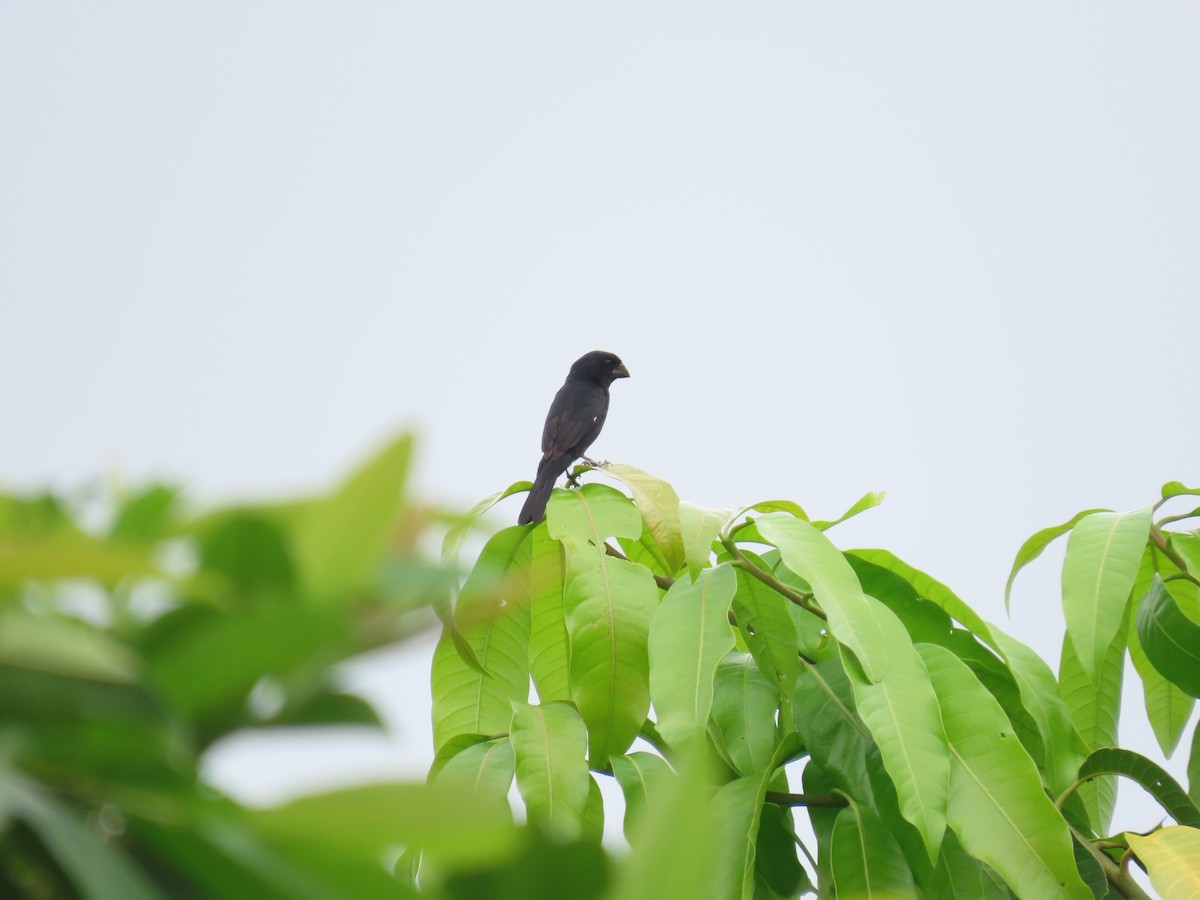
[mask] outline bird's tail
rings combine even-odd
[[[532,522],[540,522],[544,516],[546,507],[558,474],[547,467],[539,467],[540,469],[518,517],[518,525],[522,525]]]

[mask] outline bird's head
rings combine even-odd
[[[605,351],[592,351],[579,358],[571,367],[568,377],[570,379],[592,381],[607,387],[615,380],[619,378],[629,377],[630,373],[620,359],[615,354]]]

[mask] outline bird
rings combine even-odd
[[[566,471],[574,461],[582,456],[600,433],[607,415],[609,404],[609,387],[616,379],[629,377],[630,373],[620,358],[611,352],[596,350],[585,354],[573,363],[565,381],[552,402],[544,426],[541,445],[543,453],[533,484],[518,517],[518,525],[540,522],[544,518],[546,506],[557,478]]]

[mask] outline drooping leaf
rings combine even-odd
[[[951,770],[950,756],[938,706],[938,700],[921,656],[914,647],[900,620],[879,601],[866,597],[869,609],[883,638],[886,651],[882,679],[876,683],[867,679],[852,659],[842,659],[854,691],[857,712],[879,747],[883,762],[895,785],[902,814],[921,834],[931,863],[935,861],[946,825],[947,794]]]
[[[508,737],[489,739],[484,736],[472,736],[482,738],[445,760],[439,767],[436,758],[430,777],[461,782],[489,796],[506,798],[515,776],[515,755],[512,742]]]
[[[702,572],[694,583],[687,579],[678,579],[664,597],[651,622],[648,642],[651,698],[658,716],[657,728],[669,745],[675,746],[704,734],[713,700],[713,680],[719,663],[734,646],[734,637],[728,621],[728,612],[736,587],[736,577],[732,567],[726,564]]]
[[[1142,648],[1151,664],[1166,678],[1193,697],[1200,697],[1200,626],[1185,615],[1160,578],[1155,577],[1150,590],[1140,603],[1136,623],[1136,630]]]
[[[1081,519],[1074,527],[1069,538],[1062,573],[1063,606],[1068,635],[1084,673],[1094,680],[1109,647],[1117,638],[1150,529],[1152,511],[1149,506],[1126,513],[1094,513]]]
[[[1081,780],[1104,774],[1112,774],[1124,776],[1136,782],[1151,795],[1178,824],[1200,828],[1200,809],[1167,772],[1154,762],[1132,751],[1109,746],[1093,752],[1084,763],[1078,773]]]
[[[636,752],[627,755],[610,757],[610,764],[624,795],[626,807],[624,826],[625,837],[631,840],[640,818],[648,807],[659,803],[660,792],[664,790],[673,776],[670,767],[662,757],[646,752]]]
[[[872,803],[873,795],[865,761],[874,742],[855,710],[853,689],[840,660],[827,660],[806,668],[805,675],[796,683],[794,705],[795,725],[813,761],[837,787],[863,803]]]
[[[697,752],[690,755],[680,764],[677,775],[669,779],[659,800],[649,805],[637,823],[632,837],[630,858],[608,895],[608,900],[660,900],[665,897],[715,897],[714,886],[718,871],[719,840],[708,781],[708,773],[702,754]]]
[[[791,603],[786,598],[740,568],[736,570],[737,589],[732,602],[732,606],[738,627],[762,674],[770,680],[787,708],[790,704],[795,683],[801,672],[797,631],[786,607]]]
[[[1200,829],[1181,826],[1173,826],[1160,829],[1147,836],[1130,833],[1126,834],[1130,847],[1145,865],[1153,886],[1165,900],[1186,900],[1200,896]]]
[[[1180,689],[1152,664],[1141,645],[1137,630],[1140,603],[1127,631],[1128,648],[1131,660],[1142,682],[1146,713],[1163,754],[1169,757],[1174,751],[1190,718],[1195,702],[1194,698]]]
[[[776,717],[780,699],[775,687],[760,671],[748,653],[729,653],[720,663],[716,671],[712,708],[712,722],[724,753],[739,775],[749,775],[761,772],[770,764],[776,745]]]
[[[923,644],[919,649],[938,697],[952,757],[948,820],[966,850],[998,872],[1017,896],[1045,898],[1071,897],[1089,900],[1092,895],[1076,871],[1068,826],[1044,791],[1036,766],[1011,732],[1011,726],[999,705],[959,659],[943,647]]]
[[[1124,642],[1120,639],[1112,645],[1101,665],[1095,682],[1082,670],[1069,637],[1064,637],[1059,678],[1060,692],[1070,712],[1074,726],[1088,752],[1116,744],[1124,667]],[[1107,832],[1116,801],[1116,782],[1112,777],[1099,777],[1078,789],[1093,827],[1098,834]]]
[[[512,719],[512,700],[526,701],[529,694],[528,651],[530,624],[528,571],[532,530],[515,525],[496,533],[486,544],[461,593],[455,615],[460,620],[459,631],[482,666],[478,669],[468,663],[456,647],[450,629],[445,629],[435,649],[431,672],[435,750],[458,734],[494,734],[506,731]]]
[[[406,433],[390,443],[358,469],[329,496],[311,505],[295,525],[294,538],[299,566],[305,584],[313,597],[327,601],[338,600],[370,587],[376,570],[382,560],[394,524],[403,506],[404,489],[409,469],[413,443],[412,435]]]
[[[658,591],[648,570],[618,559],[597,555],[587,569],[571,569],[564,602],[571,645],[570,668],[571,696],[588,726],[589,758],[594,767],[602,767],[610,755],[625,753],[646,718],[650,703],[648,641],[651,621],[658,604]]]
[[[1011,589],[1017,575],[1021,569],[1040,555],[1050,543],[1069,531],[1084,518],[1095,513],[1110,512],[1105,509],[1088,509],[1078,513],[1065,523],[1040,530],[1025,541],[1018,551],[1006,583],[1005,592],[1005,610],[1010,613]]]
[[[761,535],[779,549],[784,565],[811,585],[814,596],[827,615],[829,629],[838,642],[854,653],[869,681],[880,681],[886,671],[887,651],[886,642],[869,604],[853,571],[840,551],[818,530],[810,524],[787,514],[773,513],[758,519],[755,523]]]
[[[675,490],[670,484],[635,467],[618,463],[611,463],[600,470],[602,474],[620,481],[628,487],[646,525],[646,530],[650,533],[670,568],[670,574],[676,572],[684,562],[685,552],[681,527],[680,500]]]
[[[780,897],[795,897],[803,893],[815,891],[797,855],[798,838],[790,809],[766,802],[762,808],[756,842],[755,867],[756,880]],[[786,777],[778,773],[775,779],[781,789],[786,789]]]
[[[912,874],[896,841],[876,815],[868,807],[857,805],[842,809],[837,815],[830,839],[830,865],[834,890],[838,897],[873,898],[918,897]]]
[[[1048,665],[1031,649],[993,626],[992,634],[1008,664],[1008,668],[1019,690],[1022,705],[1035,722],[1042,742],[1044,758],[1043,766],[1047,783],[1055,794],[1061,793],[1075,778],[1082,759],[1075,746],[1075,735],[1070,712],[1060,693],[1059,685]]]
[[[690,575],[694,580],[701,569],[709,565],[712,545],[730,514],[730,510],[716,509],[708,509],[681,502],[679,506],[680,527],[684,554]]]
[[[553,702],[535,706],[514,700],[511,741],[515,754],[517,784],[531,821],[544,822],[566,838],[574,838],[580,836],[591,783],[586,756],[587,736],[583,722],[576,710],[567,703]]]
[[[599,846],[604,836],[604,803],[600,787],[594,775],[588,774],[588,793],[581,824],[581,840]]]
[[[712,799],[712,810],[719,834],[720,858],[715,896],[751,900],[754,892],[758,829],[766,792],[776,770],[799,750],[799,739],[793,734],[781,743],[771,761],[761,772],[725,783]]]
[[[563,605],[566,575],[561,544],[549,537],[544,523],[539,523],[531,533],[530,597],[531,627],[529,642],[529,659],[530,671],[539,697],[543,702],[570,699],[569,671],[569,642]]]

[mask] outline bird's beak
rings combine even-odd
[[[630,373],[624,364],[622,362],[613,372],[613,378],[630,377]]]

